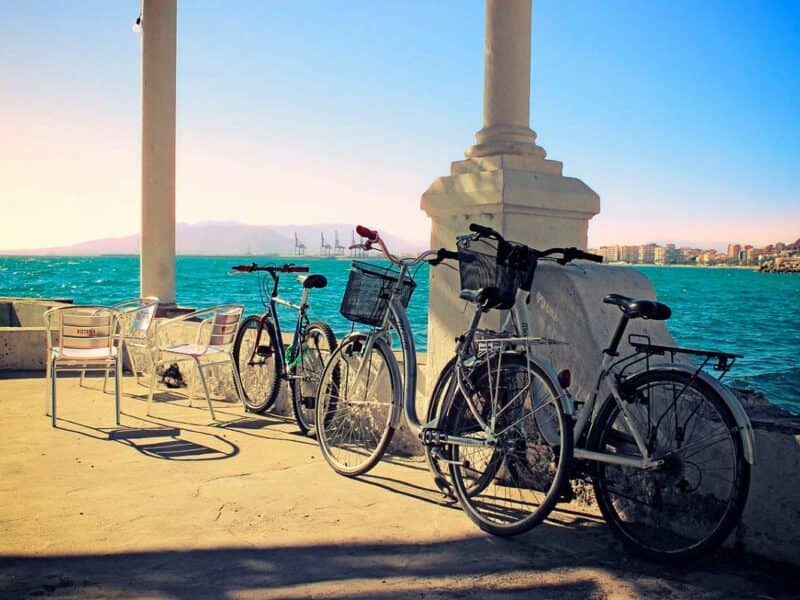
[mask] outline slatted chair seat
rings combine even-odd
[[[181,345],[165,347],[160,350],[162,351],[177,354],[183,354],[189,356],[197,356],[218,354],[224,352],[224,350],[214,347],[197,344],[181,344]]]
[[[242,305],[222,305],[187,314],[159,323],[155,331],[154,364],[148,402],[148,416],[152,405],[156,384],[156,372],[158,366],[182,359],[193,361],[196,366],[212,418],[216,419],[203,369],[208,367],[227,363],[231,366],[236,392],[244,407],[244,395],[236,366],[233,357],[233,346],[244,309]],[[169,339],[180,335],[180,330],[188,322],[199,322],[194,341],[177,343]],[[190,390],[190,406],[192,399],[192,394]]]
[[[51,349],[51,356],[59,360],[64,361],[72,360],[71,361],[85,362],[88,360],[95,360],[114,359],[118,353],[117,347],[113,347],[109,349],[105,348],[63,348],[56,346]]]

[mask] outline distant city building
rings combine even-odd
[[[629,263],[635,263],[638,261],[639,251],[639,246],[620,246],[619,249],[619,260]]]
[[[638,262],[641,264],[653,264],[655,261],[655,254],[656,244],[651,243],[639,246],[638,251]]]
[[[780,263],[780,259],[796,257],[800,260],[800,239],[791,243],[778,242],[760,247],[729,242],[726,253],[713,249],[706,249],[686,247],[677,248],[673,243],[658,245],[654,243],[630,246],[608,245],[590,251],[601,255],[606,263],[622,262],[632,264],[655,264],[659,265],[678,264],[726,265],[736,264],[758,266],[765,270],[772,270]]]

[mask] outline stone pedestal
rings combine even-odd
[[[473,158],[452,163],[451,175],[436,179],[423,195],[421,205],[432,221],[431,247],[454,248],[457,236],[468,232],[469,223],[475,222],[494,228],[509,239],[523,242],[541,249],[554,246],[572,246],[586,248],[589,219],[599,212],[599,196],[581,180],[562,176],[562,163],[529,154],[525,155],[497,155]],[[433,382],[437,373],[452,354],[454,346],[453,338],[466,328],[471,312],[464,310],[464,302],[458,298],[459,282],[458,273],[445,267],[431,268],[428,352],[428,381]]]

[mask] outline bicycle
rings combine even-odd
[[[286,381],[291,392],[293,411],[300,429],[304,434],[313,435],[315,431],[314,423],[316,390],[320,373],[337,344],[335,336],[329,325],[322,321],[309,322],[308,313],[310,306],[308,300],[311,289],[321,289],[327,286],[327,279],[321,274],[298,275],[297,279],[303,285],[303,293],[298,305],[278,297],[279,273],[308,273],[309,267],[290,264],[275,266],[259,266],[254,263],[250,265],[237,265],[232,267],[233,272],[265,272],[273,279],[271,292],[266,276],[259,277],[259,295],[265,309],[262,315],[250,315],[243,322],[235,340],[234,358],[244,389],[244,402],[248,411],[261,414],[273,406],[279,392],[280,379]],[[284,343],[276,308],[278,304],[297,311],[293,340],[288,348]]]
[[[318,439],[324,458],[336,472],[351,477],[366,473],[378,463],[389,444],[402,415],[412,433],[420,437],[432,462],[432,451],[446,443],[473,453],[490,445],[484,440],[476,439],[467,428],[444,432],[438,429],[436,419],[420,424],[415,405],[416,383],[416,352],[406,309],[414,288],[413,279],[407,274],[410,268],[425,261],[435,266],[445,260],[462,259],[463,251],[429,250],[411,258],[398,258],[389,251],[377,232],[360,226],[356,230],[367,241],[359,247],[368,250],[375,244],[398,270],[354,262],[340,311],[347,319],[370,326],[369,332],[355,332],[345,337],[331,357],[321,378],[317,399]],[[537,419],[549,418],[555,424],[551,431],[560,441],[561,450],[555,460],[567,461],[571,431],[565,413],[558,402],[557,377],[549,368],[528,367],[515,358],[475,352],[473,343],[481,315],[493,307],[506,308],[510,306],[507,296],[492,294],[491,300],[483,292],[468,295],[477,305],[469,330],[459,338],[456,356],[443,370],[440,382],[454,372],[453,366],[458,362],[470,381],[469,385],[478,392],[503,373],[499,379],[506,382],[522,370],[530,383],[531,377],[552,392],[536,409],[548,409],[536,415]],[[517,531],[539,517],[539,511],[531,512],[532,503],[554,503],[565,474],[554,469],[558,477],[547,480],[543,493],[526,494],[515,503],[516,518],[504,526]],[[474,478],[469,487],[473,494],[486,488],[504,463],[497,458],[489,461],[496,469],[488,476]],[[390,345],[392,329],[398,334],[403,357],[404,372],[402,377]],[[502,429],[496,438],[519,450],[519,437],[507,435],[510,429]],[[519,416],[518,406],[514,412],[507,407],[496,416],[505,424]],[[508,405],[522,398],[522,405],[531,400],[532,394],[515,394]],[[515,254],[510,263],[528,257]],[[513,278],[518,271],[507,270]],[[480,271],[482,267],[477,261],[474,266]],[[437,456],[436,461],[449,459]],[[465,459],[460,464],[468,468]],[[510,477],[522,476],[515,472]]]
[[[720,545],[740,519],[747,498],[754,443],[752,428],[742,405],[720,381],[739,356],[734,354],[653,344],[647,336],[632,334],[627,338],[634,352],[620,358],[618,349],[630,319],[667,320],[672,312],[666,304],[609,293],[604,302],[618,307],[623,314],[604,354],[593,395],[586,401],[576,401],[569,392],[570,374],[566,369],[555,376],[560,388],[555,387],[546,362],[534,356],[533,348],[544,340],[528,337],[527,302],[538,262],[558,253],[562,265],[577,257],[601,262],[603,258],[567,248],[541,251],[508,241],[492,229],[471,224],[473,235],[459,237],[459,262],[463,298],[494,308],[510,308],[501,331],[477,331],[477,312],[470,331],[459,339],[456,358],[442,372],[429,408],[429,425],[422,432],[430,465],[442,490],[453,492],[466,513],[482,530],[502,536],[524,532],[545,518],[560,498],[568,498],[572,489],[565,482],[571,477],[590,477],[601,512],[610,527],[628,548],[651,559],[669,562],[687,561]],[[492,384],[475,385],[466,347],[474,340],[477,347],[471,354],[497,363],[496,375],[486,369]],[[526,514],[506,500],[523,488],[545,490],[544,500]],[[520,364],[519,372],[543,373],[541,385],[520,385],[518,373],[499,373],[501,357]],[[464,455],[465,444],[449,442],[453,435],[482,441],[484,447]],[[703,358],[699,365],[674,361],[679,354]],[[519,393],[532,396],[530,413],[520,408]],[[711,362],[721,374],[717,380],[703,369]],[[568,418],[568,432],[559,432],[561,412]],[[533,435],[537,444],[523,446],[519,440]],[[486,240],[494,242],[475,252],[474,245]],[[556,398],[557,410],[541,413]],[[653,357],[662,357],[669,362],[652,365]],[[449,480],[441,473],[445,464],[449,467]]]

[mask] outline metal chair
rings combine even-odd
[[[169,362],[192,361],[197,367],[199,376],[212,418],[216,419],[203,369],[208,367],[227,363],[231,365],[237,395],[244,406],[244,393],[233,356],[233,346],[244,309],[242,305],[222,305],[191,313],[158,323],[156,327],[153,364],[147,412],[149,416],[156,384],[156,375],[158,366]],[[170,342],[170,338],[179,339],[181,330],[185,328],[188,322],[198,322],[197,332],[193,343],[178,343]],[[189,400],[191,405],[192,393],[190,389]]]
[[[141,385],[139,370],[136,358],[137,350],[151,356],[151,341],[150,333],[159,302],[157,297],[147,297],[122,301],[110,307],[120,312],[116,337],[120,355],[124,361],[126,349],[132,371],[136,378],[136,382]],[[108,370],[102,386],[105,393],[108,378]]]
[[[71,371],[101,370],[107,372],[113,369],[115,384],[115,421],[118,426],[120,422],[120,391],[121,355],[115,343],[115,335],[120,312],[112,308],[93,305],[54,307],[43,314],[47,332],[47,376],[49,383],[49,407],[52,427],[56,425],[56,381],[58,372]]]

